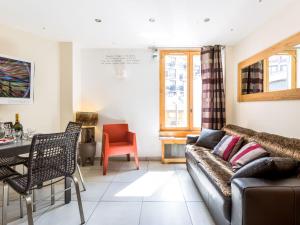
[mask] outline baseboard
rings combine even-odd
[[[143,161],[161,161],[161,157],[159,156],[142,156],[138,158],[140,159],[138,160]],[[116,156],[108,158],[113,161],[122,161],[126,160],[126,156]],[[96,157],[95,160],[100,160],[100,157]],[[134,157],[130,157],[132,161],[133,159],[134,161]]]

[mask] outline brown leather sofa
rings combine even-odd
[[[186,149],[187,168],[203,198],[214,220],[217,225],[300,225],[300,178],[294,177],[289,177],[284,179],[272,180],[256,178],[238,178],[230,182],[230,178],[234,173],[229,163],[212,154],[210,149],[200,147],[193,145],[196,141],[197,137],[188,137]],[[300,160],[300,140],[280,136],[251,130],[233,125],[228,125],[222,129],[228,134],[243,136],[246,144],[249,140],[253,140],[262,145],[270,154],[270,156],[291,157]]]

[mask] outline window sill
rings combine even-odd
[[[160,131],[159,136],[162,137],[186,137],[186,136],[191,134],[192,135],[196,135],[200,134],[200,130],[175,130],[177,131],[171,130],[162,130],[164,131]]]

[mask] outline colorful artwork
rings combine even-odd
[[[0,104],[22,104],[33,103],[33,77],[34,65],[32,62],[26,61],[20,59],[12,58],[4,56],[0,56]]]
[[[15,59],[13,59],[0,56],[0,98],[11,99],[17,99],[28,100],[32,99],[32,77],[33,63]]]

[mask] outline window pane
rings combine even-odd
[[[201,126],[201,120],[202,114],[201,116],[202,109],[201,111],[202,103],[202,85],[201,72],[201,68],[200,55],[194,55],[193,58],[193,127],[198,128],[202,127]]]
[[[166,55],[165,58],[165,126],[174,128],[177,127],[187,127],[187,92],[187,55]]]
[[[290,89],[291,87],[292,61],[292,56],[288,55],[274,55],[269,58],[269,91],[273,91]]]

